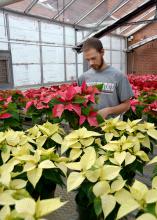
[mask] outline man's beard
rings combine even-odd
[[[90,67],[96,70],[100,70],[102,67],[104,63],[103,57],[102,59],[101,57],[101,61],[100,65],[93,65]]]

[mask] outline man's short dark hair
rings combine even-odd
[[[83,44],[82,51],[84,52],[90,49],[95,49],[99,52],[101,52],[101,51],[103,48],[102,42],[97,38],[92,37],[92,38],[87,39]]]

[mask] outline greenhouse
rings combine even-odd
[[[157,0],[0,0],[0,220],[119,220],[157,220]]]

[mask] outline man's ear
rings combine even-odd
[[[105,52],[103,48],[101,51],[102,56],[103,55],[104,55]]]

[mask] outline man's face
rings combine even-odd
[[[104,51],[103,49],[101,52],[98,52],[96,49],[92,48],[86,51],[84,51],[84,57],[88,62],[91,68],[95,69],[96,70],[100,70],[103,65],[104,61],[103,59]]]

